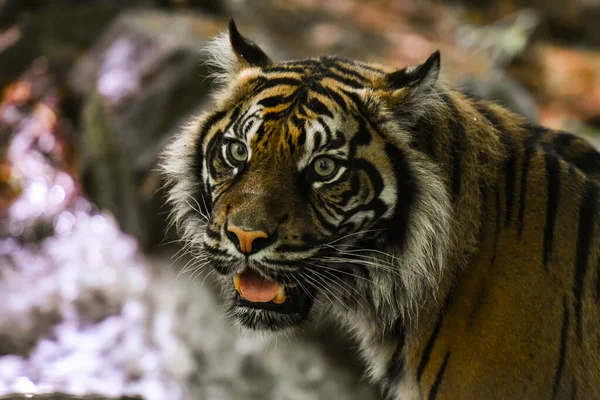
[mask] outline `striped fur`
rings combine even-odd
[[[170,188],[168,200],[173,207],[173,219],[191,250],[218,272],[227,298],[235,294],[230,275],[241,267],[253,268],[271,279],[300,285],[314,301],[303,313],[287,314],[229,305],[230,317],[249,329],[280,331],[289,329],[314,315],[327,314],[356,335],[371,376],[389,399],[600,398],[600,214],[598,210],[600,156],[589,143],[572,135],[531,125],[498,105],[466,97],[440,80],[438,53],[420,66],[396,70],[333,57],[273,63],[256,45],[241,36],[232,23],[229,35],[220,36],[210,47],[223,82],[212,111],[193,120],[173,141],[164,154],[163,166]],[[224,229],[229,220],[277,233],[267,247],[245,259],[226,236]],[[335,159],[340,168],[326,180],[316,179],[310,168],[321,154]],[[234,140],[248,147],[248,160],[242,165],[228,160],[227,143]]]

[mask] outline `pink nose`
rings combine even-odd
[[[269,237],[265,232],[261,231],[246,231],[233,225],[229,225],[227,230],[232,233],[236,236],[239,242],[240,251],[243,253],[248,254],[252,252],[252,245],[255,240],[259,238],[265,239]]]

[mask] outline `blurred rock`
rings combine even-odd
[[[248,27],[243,30],[258,43],[278,52],[273,58],[311,57],[326,54],[334,54],[400,68],[424,62],[430,54],[439,49],[442,55],[442,63],[445,75],[453,80],[479,74],[490,67],[490,61],[486,57],[463,47],[457,40],[457,32],[460,22],[456,13],[449,12],[448,7],[436,2],[413,0],[373,0],[369,1],[357,0],[291,0],[287,1],[267,0],[262,1],[242,0],[224,0],[231,15],[240,23],[246,23]]]
[[[596,123],[600,120],[600,55],[596,52],[570,48],[546,43],[538,44],[517,63],[513,63],[509,69],[509,73],[527,86],[535,95],[541,107],[544,117],[542,121],[550,126],[556,127],[555,123],[549,120],[565,117]]]
[[[532,9],[522,9],[499,20],[493,23],[481,26],[466,24],[466,23],[459,26],[456,31],[457,42],[462,46],[469,49],[476,54],[485,54],[491,66],[498,68],[504,68],[525,52],[531,43],[533,35],[539,24],[539,17],[536,11]]]
[[[0,102],[1,163],[8,168],[9,182],[17,188],[2,203],[4,208],[0,216],[0,354],[0,396],[9,396],[13,393],[28,395],[61,392],[77,395],[92,393],[113,397],[131,394],[157,398],[183,398],[180,369],[158,368],[146,374],[144,360],[150,357],[173,359],[174,353],[165,354],[158,344],[172,339],[174,333],[163,332],[162,336],[151,336],[149,326],[154,316],[147,311],[149,302],[146,292],[150,277],[150,268],[140,256],[135,240],[121,233],[112,215],[95,212],[91,204],[82,197],[77,183],[68,172],[73,167],[67,124],[60,112],[60,94],[42,58],[6,90]]]
[[[465,6],[472,20],[482,23],[488,23],[523,8],[532,8],[540,15],[546,37],[554,40],[584,43],[591,45],[596,45],[600,44],[600,5],[600,0],[573,0],[569,1],[557,0],[524,0],[508,1],[486,0],[452,0],[448,3],[456,3]]]
[[[600,45],[600,0],[573,0],[569,1],[553,0],[522,0],[517,3],[524,7],[532,7],[539,11],[546,23],[547,28],[551,36],[557,39],[571,41],[576,41],[593,45]]]
[[[536,101],[532,94],[523,85],[513,78],[500,70],[493,70],[478,78],[472,78],[463,80],[458,86],[467,94],[476,98],[480,98],[492,101],[502,105],[512,111],[523,116],[533,123],[540,123]]]
[[[163,199],[157,192],[161,185],[158,173],[154,169],[157,162],[157,156],[165,142],[193,111],[197,112],[205,100],[208,87],[207,72],[203,66],[206,54],[200,52],[207,38],[217,33],[226,23],[196,14],[172,14],[150,11],[136,11],[121,15],[108,29],[91,51],[82,58],[70,73],[70,85],[83,99],[81,148],[83,181],[87,192],[96,204],[112,212],[120,222],[125,231],[135,236],[146,249],[162,241],[166,211],[161,214]]]
[[[46,237],[48,232],[52,231],[53,219],[80,193],[76,181],[71,177],[74,173],[74,151],[72,147],[72,128],[60,111],[61,95],[54,80],[48,73],[48,66],[45,59],[40,58],[16,81],[5,90],[0,102],[0,163],[3,167],[0,183],[3,188],[0,203],[0,237],[13,236],[25,241],[36,242]]]
[[[0,89],[19,76],[27,67],[33,59],[43,56],[48,60],[50,67],[60,80],[64,74],[81,54],[97,39],[98,32],[114,17],[119,9],[118,3],[114,1],[103,2],[99,4],[83,4],[76,7],[69,6],[67,0],[51,2],[38,0],[9,0],[0,10],[0,29]]]

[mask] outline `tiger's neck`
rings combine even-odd
[[[372,378],[383,386],[385,391],[403,391],[409,399],[414,388],[414,374],[402,373],[409,346],[421,348],[436,326],[436,320],[449,300],[453,285],[460,277],[463,268],[477,251],[480,243],[480,233],[486,207],[484,201],[486,194],[498,179],[504,179],[513,149],[525,136],[515,136],[508,132],[525,132],[526,121],[498,106],[482,101],[470,100],[459,92],[449,91],[440,96],[441,100],[437,107],[419,121],[412,131],[413,145],[433,163],[438,166],[451,203],[450,249],[445,261],[440,282],[435,294],[423,297],[423,302],[420,306],[417,319],[407,321],[404,317],[374,310],[365,310],[361,315],[344,318],[358,339]]]

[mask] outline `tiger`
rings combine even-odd
[[[549,399],[600,398],[600,220],[599,203],[600,155],[585,138],[536,125],[497,104],[465,94],[443,79],[439,50],[421,64],[396,68],[333,56],[274,62],[256,43],[242,35],[231,19],[228,28],[207,43],[216,86],[211,109],[194,118],[168,143],[161,160],[173,222],[193,259],[214,273],[225,300],[225,314],[244,331],[289,335],[323,315],[354,337],[368,377],[386,399]]]

